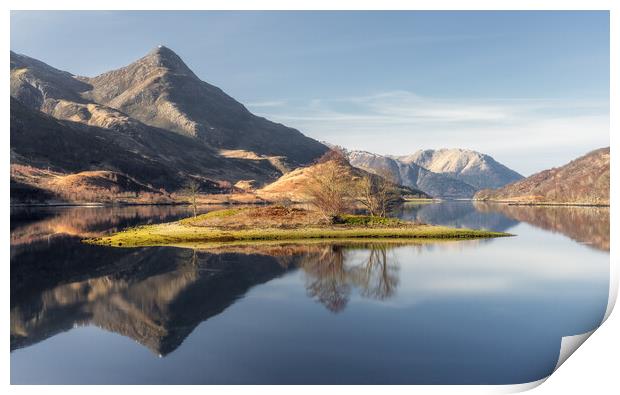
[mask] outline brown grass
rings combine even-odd
[[[316,212],[297,208],[278,206],[268,206],[264,207],[253,207],[235,208],[226,210],[216,211],[201,215],[196,218],[189,218],[181,222],[195,226],[232,229],[265,228],[274,228],[289,229],[304,226],[324,224],[321,216]]]

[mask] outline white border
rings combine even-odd
[[[10,10],[73,10],[130,10],[147,9],[170,10],[197,10],[201,9],[224,10],[333,10],[354,9],[377,10],[383,9],[404,10],[611,10],[611,63],[610,130],[616,131],[618,123],[618,44],[620,17],[620,1],[606,0],[577,1],[573,0],[556,1],[552,0],[436,0],[432,1],[410,0],[354,1],[320,0],[310,1],[254,0],[205,1],[195,0],[162,1],[92,0],[87,2],[72,0],[57,0],[53,2],[37,0],[5,1],[8,6],[4,11],[2,50],[7,64],[9,59]],[[561,369],[549,378],[549,383],[536,389],[536,393],[582,393],[594,389],[596,394],[616,394],[620,389],[619,379],[617,373],[620,330],[620,321],[615,313],[578,353],[580,358],[568,359]],[[1,97],[4,123],[2,136],[3,144],[4,181],[0,182],[4,207],[2,232],[5,242],[2,247],[6,260],[4,266],[5,296],[2,339],[9,339],[9,302],[10,294],[9,255],[9,154],[9,94]],[[426,393],[501,393],[522,391],[536,387],[546,379],[537,382],[510,386],[379,386],[328,386],[321,390],[360,394],[387,391],[394,393],[408,393],[412,391]],[[12,392],[46,391],[52,393],[83,392],[106,393],[111,390],[132,392],[167,393],[171,390],[182,390],[190,392],[202,392],[206,388],[193,386],[118,386],[110,387],[52,386],[44,388],[30,386],[14,386],[7,388]],[[235,393],[243,390],[266,394],[298,392],[303,393],[314,393],[317,389],[310,386],[211,386],[206,390],[224,393]],[[614,207],[619,203],[618,176],[618,161],[614,160],[619,141],[611,132],[612,162],[612,179],[611,240],[618,240],[618,219]],[[610,300],[605,318],[610,317],[618,292],[618,255],[616,245],[612,242],[611,255],[611,265]],[[2,362],[3,381],[6,386],[10,383],[9,364],[9,342],[5,341],[5,350]],[[5,93],[10,83],[9,73],[5,73]]]

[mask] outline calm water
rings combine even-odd
[[[399,217],[432,223],[507,231],[518,236],[489,240],[412,244],[320,244],[233,248],[210,251],[170,248],[118,249],[83,245],[78,240],[136,224],[167,221],[189,215],[188,209],[164,207],[11,209],[11,383],[312,383],[503,384],[535,381],[551,373],[557,361],[562,337],[590,331],[600,324],[607,306],[609,283],[609,210],[600,208],[524,207],[448,202],[428,205],[408,205],[398,212]]]

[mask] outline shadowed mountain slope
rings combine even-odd
[[[158,189],[177,190],[189,179],[197,179],[203,183],[204,189],[217,188],[214,180],[225,179],[238,180],[247,178],[248,174],[256,176],[263,182],[281,173],[266,160],[250,161],[232,158],[222,158],[206,145],[189,138],[145,125],[126,133],[107,128],[85,125],[78,122],[57,119],[27,107],[11,97],[11,125],[10,129],[12,165],[25,165],[37,168],[48,168],[60,173],[77,173],[87,171],[109,171],[116,172]],[[32,177],[19,181],[40,187],[47,182]]]

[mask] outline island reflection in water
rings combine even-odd
[[[188,215],[187,208],[113,208],[38,209],[12,212],[11,263],[11,350],[12,382],[175,383],[513,383],[530,381],[549,375],[556,363],[561,337],[594,329],[601,321],[607,304],[609,256],[543,229],[556,231],[604,251],[605,243],[605,210],[584,211],[550,210],[531,216],[531,207],[475,207],[470,203],[446,203],[404,208],[399,216],[429,222],[510,231],[519,236],[505,239],[415,244],[390,243],[254,245],[211,249],[150,248],[126,249],[89,246],[78,243],[81,236],[99,234],[142,223],[172,220]],[[130,344],[119,345],[103,333],[117,333],[164,357],[156,364]],[[87,328],[100,328],[106,331],[88,332],[93,344],[80,342]],[[61,361],[47,361],[59,352],[67,356]],[[121,370],[118,358],[132,362]],[[578,232],[568,226],[572,221],[582,227]],[[532,227],[540,217],[547,218],[538,228]],[[251,363],[252,371],[237,369]],[[271,364],[260,363],[268,357]]]

